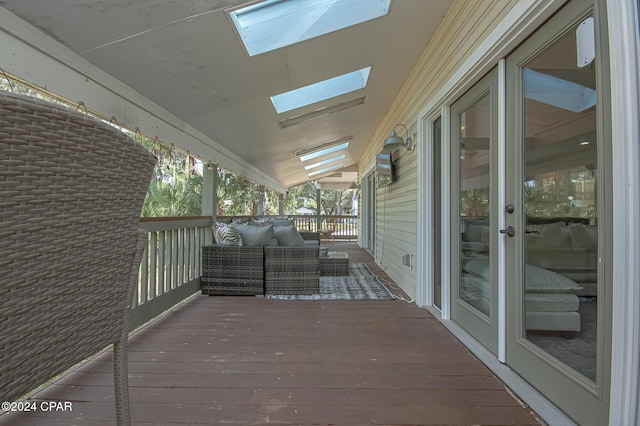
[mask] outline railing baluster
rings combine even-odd
[[[149,252],[148,241],[147,239],[147,244],[144,250],[141,263],[139,282],[139,303],[141,304],[148,300],[149,295],[148,293],[149,279],[148,266],[149,268],[148,256]]]
[[[173,256],[173,244],[174,240],[173,238],[174,230],[167,230],[167,252],[166,257],[167,261],[166,266],[166,273],[165,292],[171,291],[172,287],[173,277],[172,279],[173,271],[173,265],[174,261]]]
[[[157,258],[157,232],[152,232],[148,234],[150,238],[149,251],[149,258],[150,262],[149,266],[150,278],[150,286],[152,289],[152,298],[155,298],[158,294],[158,281]]]
[[[158,287],[159,289],[158,294],[163,294],[166,289],[165,285],[166,279],[165,281],[166,265],[165,261],[166,247],[166,231],[159,231],[158,236],[159,241],[158,254],[158,272],[157,270],[158,278]]]

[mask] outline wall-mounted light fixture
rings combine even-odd
[[[383,149],[393,150],[401,146],[405,147],[408,151],[412,151],[414,146],[413,141],[409,134],[408,130],[406,126],[402,124],[395,124],[391,132],[389,137],[384,140]],[[406,140],[396,134],[395,129],[399,126],[404,127],[405,131]]]
[[[359,186],[355,179],[351,184],[350,183],[349,189],[359,189]]]

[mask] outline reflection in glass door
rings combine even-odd
[[[493,70],[451,106],[451,157],[452,189],[452,236],[451,240],[452,260],[451,313],[454,320],[486,347],[495,354],[498,348],[497,289],[496,271],[497,261],[495,246],[497,242],[496,238],[495,193],[497,187],[496,150],[496,126],[497,71]]]
[[[506,240],[507,264],[515,267],[507,270],[507,282],[511,283],[513,305],[509,322],[514,326],[511,340],[507,341],[508,364],[556,403],[580,424],[606,424],[608,400],[608,380],[605,375],[604,342],[610,338],[604,327],[607,298],[603,292],[605,275],[601,261],[605,252],[602,240],[607,223],[603,199],[603,160],[606,156],[603,141],[603,116],[598,94],[602,80],[597,55],[579,55],[577,50],[595,52],[593,7],[586,1],[573,1],[542,29],[507,59],[507,79],[514,83],[506,89],[508,95],[517,100],[512,108],[507,106],[507,120],[512,126],[508,133],[513,144],[507,147],[508,158],[515,159],[506,174],[517,177],[506,191],[517,207],[514,215],[506,215],[507,223],[514,226],[516,235]]]

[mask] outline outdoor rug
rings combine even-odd
[[[369,269],[364,263],[352,263],[350,266],[350,275],[334,277],[332,276],[324,276],[320,277],[320,293],[309,295],[272,295],[266,296],[270,299],[285,300],[393,300],[394,298],[384,285],[381,284],[378,279]]]

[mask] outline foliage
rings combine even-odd
[[[320,206],[321,210],[321,214],[330,215],[334,215],[351,214],[353,207],[353,197],[355,189],[323,189],[321,192]],[[295,214],[296,209],[302,207],[317,208],[317,195],[315,185],[312,181],[290,188],[285,201],[285,212]]]
[[[240,176],[234,174],[223,169],[218,169],[217,196],[217,216],[238,215],[253,215],[257,214],[258,188],[254,183]]]
[[[174,148],[163,144],[158,141],[137,134],[132,136],[150,151],[158,160],[153,177],[150,183],[143,207],[142,216],[149,217],[200,216],[202,209],[202,176],[197,172],[195,158],[181,153]]]
[[[313,182],[308,182],[290,188],[284,200],[284,212],[290,214],[295,214],[295,210],[301,207],[316,208],[316,189]]]
[[[460,199],[461,205],[461,214],[465,216],[474,217],[485,217],[489,215],[489,190],[488,186],[483,188],[477,188],[461,191],[461,195]]]
[[[350,189],[336,189],[332,190],[321,190],[321,213],[328,215],[336,215],[351,214],[352,209],[353,195],[354,190]]]

